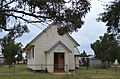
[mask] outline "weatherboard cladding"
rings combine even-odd
[[[29,45],[33,43],[35,41],[45,33],[46,33],[48,29],[54,25],[56,24],[53,23],[51,24],[46,28],[39,34],[30,42],[25,46],[25,48]],[[80,46],[69,34],[65,34],[77,45],[75,46]],[[59,26],[61,25],[57,24],[58,27],[61,27]]]
[[[64,47],[68,52],[72,52],[67,46],[60,41],[59,41],[47,51],[45,52],[48,53],[49,53],[53,50],[59,45],[63,45],[61,46]]]
[[[40,66],[37,66],[42,64],[44,65],[45,63],[46,65],[45,56],[46,54],[43,52],[47,51],[51,52],[50,51],[53,53],[47,53],[47,62],[48,62],[47,64],[49,64],[53,65],[54,64],[53,60],[55,51],[54,53],[53,50],[57,51],[56,50],[59,52],[60,51],[56,49],[60,46],[66,50],[64,50],[65,52],[65,59],[66,57],[65,64],[69,65],[68,66],[68,67],[70,70],[75,69],[75,63],[74,56],[74,46],[77,46],[78,45],[77,41],[76,43],[72,40],[73,38],[66,34],[62,36],[59,36],[57,33],[57,25],[52,25],[48,27],[44,30],[29,43],[28,46],[30,45],[34,45],[34,53],[35,51],[34,55],[35,53],[34,57],[35,55],[34,59],[28,59],[27,66],[28,67],[34,70],[38,70],[42,69],[38,67]],[[49,72],[52,72],[54,68],[52,67],[54,66],[49,66],[47,67]],[[36,67],[30,66],[28,65],[30,64],[37,65]],[[71,50],[73,53],[68,53],[66,52],[70,52]],[[45,67],[42,68],[45,69]]]

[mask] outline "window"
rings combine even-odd
[[[28,59],[32,58],[31,57],[31,50],[29,50],[28,53]]]
[[[31,50],[32,58],[34,58],[34,46]]]
[[[34,47],[32,48],[28,51],[28,59],[30,59],[34,58]]]

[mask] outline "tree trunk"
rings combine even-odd
[[[107,62],[107,66],[110,67],[110,64],[111,66],[109,59]]]

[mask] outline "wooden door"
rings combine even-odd
[[[54,72],[63,72],[64,70],[64,53],[54,53]]]

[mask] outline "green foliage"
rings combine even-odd
[[[120,0],[114,0],[116,1],[109,3],[110,4],[106,5],[105,12],[100,14],[100,18],[99,16],[98,20],[106,23],[106,26],[108,26],[108,30],[107,28],[108,32],[110,32],[116,34],[120,32],[120,23],[119,25],[120,21]]]
[[[16,43],[15,45],[13,41],[9,41],[11,42],[7,42],[9,43],[5,46],[4,51],[3,53],[5,58],[6,62],[11,63],[15,61],[15,56],[18,52],[20,49],[18,45]]]
[[[97,41],[91,44],[91,48],[93,49],[95,53],[95,57],[103,61],[103,62],[106,61],[114,61],[116,59],[120,59],[119,57],[120,55],[119,53],[120,49],[119,50],[120,47],[118,41],[115,39],[113,34],[111,34],[105,33],[104,36],[100,36],[100,39],[99,40],[95,40]]]
[[[88,56],[84,50],[83,53],[80,54],[81,57],[88,57]]]
[[[88,57],[93,56],[91,54],[87,55],[87,54],[84,50],[80,55],[80,57]]]
[[[62,27],[58,29],[58,33],[59,31],[60,35],[63,35],[65,33],[76,31],[79,27],[80,29],[84,22],[85,21],[81,20],[83,19],[90,9],[90,2],[87,0],[69,0],[68,2],[65,0],[1,0],[0,2],[0,28],[1,30],[10,31],[14,28],[21,24],[21,26],[24,26],[28,24],[29,23],[45,23],[54,22],[60,24]],[[71,6],[66,6],[66,4],[68,4]],[[2,17],[3,20],[1,20]],[[11,23],[13,24],[10,24]],[[61,29],[62,28],[64,29]]]
[[[83,64],[84,67],[85,65],[87,70],[88,69],[89,63],[89,57],[88,59],[89,55],[87,55],[87,54],[84,50],[83,53],[80,54],[81,60]]]
[[[1,43],[2,47],[2,54],[4,55],[5,61],[6,63],[10,65],[14,62],[15,62],[15,55],[19,52],[21,48],[19,44],[15,44],[14,40],[9,37],[7,38],[5,38],[1,41],[2,45]]]

